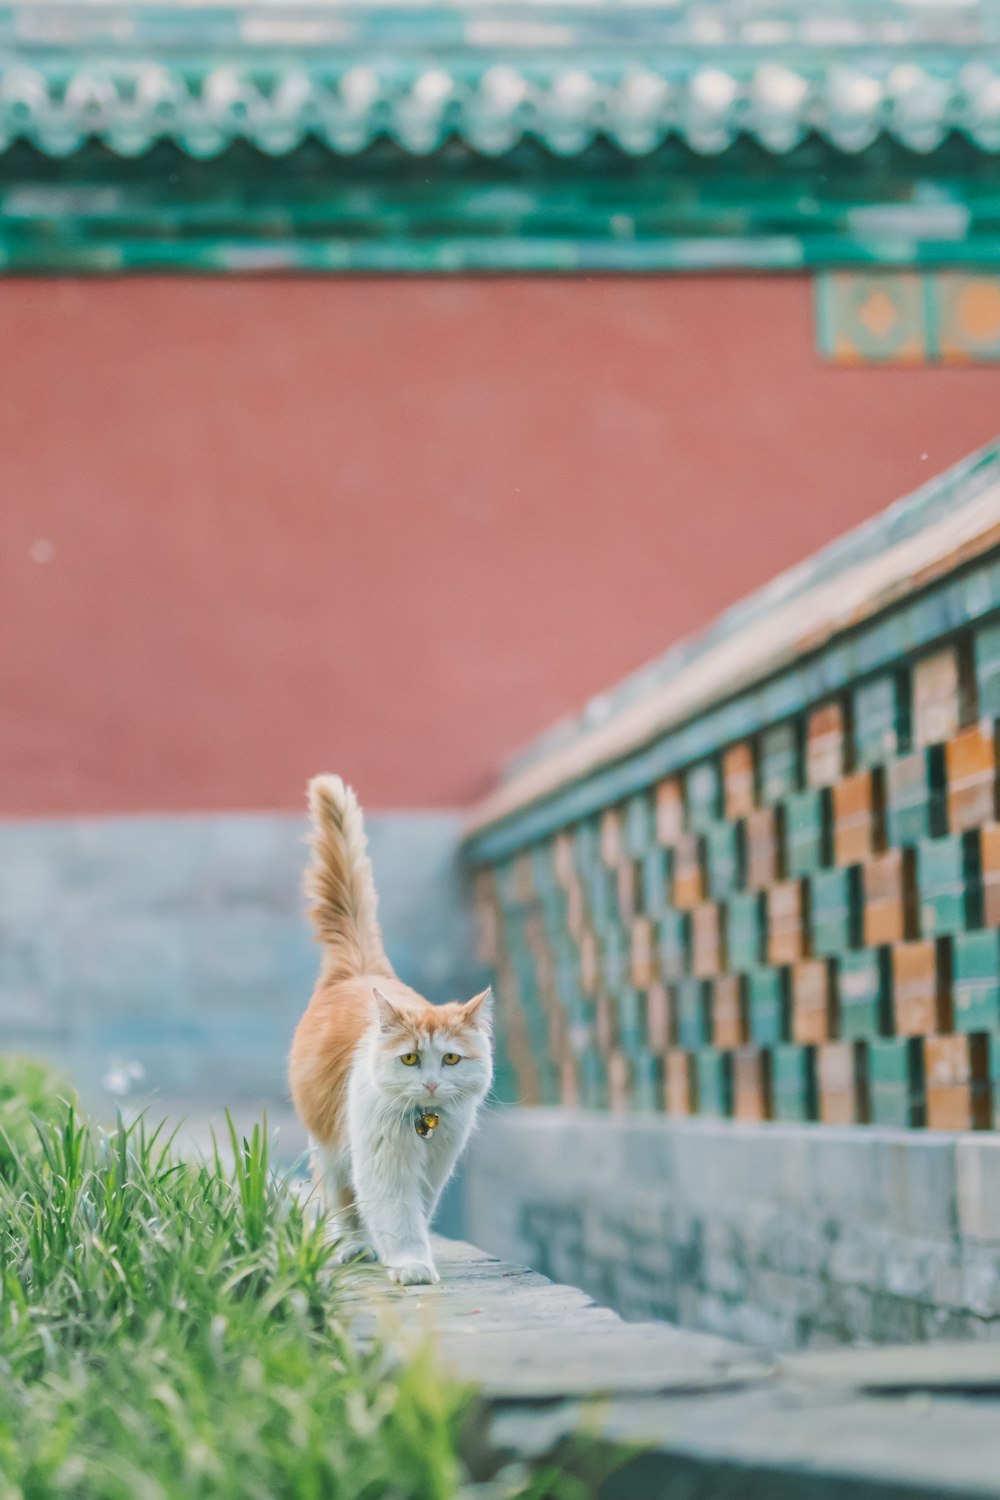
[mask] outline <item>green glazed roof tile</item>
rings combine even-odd
[[[673,136],[701,155],[720,155],[742,134],[780,155],[816,135],[844,154],[862,153],[884,135],[921,154],[935,150],[950,132],[961,132],[982,151],[1000,151],[1000,24],[993,6],[969,4],[949,13],[889,0],[864,8],[844,0],[750,5],[724,0],[700,4],[470,3],[446,6],[290,4],[168,5],[38,0],[0,8],[0,148],[25,139],[50,156],[65,156],[95,137],[112,152],[133,157],[168,139],[196,158],[212,156],[240,139],[271,155],[286,155],[311,136],[339,154],[356,154],[386,136],[414,155],[430,154],[454,137],[485,156],[501,155],[532,136],[562,157],[579,154],[602,136],[628,155],[647,155]]]

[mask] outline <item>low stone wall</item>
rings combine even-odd
[[[630,1317],[655,1316],[776,1349],[847,1341],[898,1342],[931,1337],[1000,1336],[1000,1136],[812,1126],[741,1125],[705,1119],[673,1120],[652,1116],[611,1117],[562,1109],[504,1109],[483,1120],[465,1174],[465,1231],[487,1250],[583,1288]]]

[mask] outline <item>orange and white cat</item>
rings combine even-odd
[[[341,1260],[373,1254],[387,1267],[390,1279],[406,1285],[437,1282],[428,1227],[441,1193],[469,1137],[492,1077],[491,994],[488,989],[466,1002],[433,1005],[397,978],[385,953],[377,916],[377,899],[362,814],[354,793],[338,776],[314,777],[309,787],[313,858],[306,885],[314,927],[324,948],[320,978],[292,1043],[289,1072],[295,1106],[312,1139],[314,1170]]]

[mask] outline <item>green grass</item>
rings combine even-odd
[[[0,1054],[0,1176],[10,1177],[14,1169],[14,1153],[32,1150],[37,1144],[36,1120],[54,1121],[63,1115],[70,1090],[63,1080],[45,1065],[30,1059]]]
[[[405,1369],[389,1368],[379,1353],[357,1354],[337,1320],[338,1288],[345,1273],[333,1269],[322,1227],[269,1168],[266,1130],[257,1126],[248,1140],[231,1140],[236,1164],[181,1162],[161,1134],[141,1122],[105,1134],[79,1118],[73,1103],[57,1103],[58,1087],[40,1070],[26,1074],[25,1099],[3,1091],[11,1070],[0,1073],[0,1500],[215,1500],[448,1500],[463,1487],[456,1453],[463,1398],[420,1359]]]

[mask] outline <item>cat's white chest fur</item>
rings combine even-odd
[[[482,1096],[478,1089],[473,1096],[420,1097],[420,1079],[406,1079],[372,1065],[371,1051],[360,1050],[351,1072],[348,1091],[348,1127],[350,1180],[360,1217],[371,1237],[372,1245],[395,1281],[415,1283],[437,1280],[429,1239],[429,1225],[442,1191],[470,1135]],[[416,1125],[427,1112],[437,1117],[437,1124],[422,1135]]]

